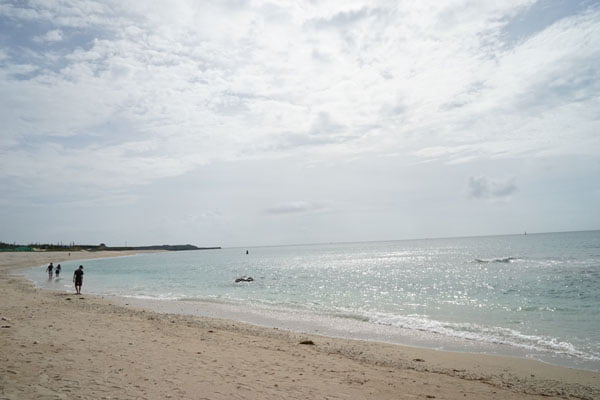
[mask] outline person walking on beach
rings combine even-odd
[[[58,279],[61,271],[61,266],[62,265],[58,264],[55,269],[55,275],[56,279]]]
[[[81,265],[74,271],[73,280],[76,290],[76,294],[81,294],[81,288],[84,274],[82,265]]]
[[[51,261],[46,270],[48,273],[48,279],[50,280],[52,279],[53,271],[54,267],[52,262]]]

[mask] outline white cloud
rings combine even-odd
[[[43,35],[39,36],[36,36],[32,39],[36,42],[42,43],[49,42],[58,42],[62,40],[63,40],[63,32],[59,29],[55,29],[47,32]]]
[[[290,202],[282,203],[268,209],[265,211],[269,214],[289,214],[306,213],[310,213],[324,210],[326,207],[323,202],[307,201],[292,201]]]
[[[562,19],[519,42],[506,43],[502,28],[531,5],[533,1],[368,2],[364,1],[300,3],[255,1],[247,2],[97,2],[89,0],[0,5],[0,17],[31,27],[31,40],[57,45],[55,50],[35,43],[23,53],[19,43],[0,52],[0,119],[4,122],[0,145],[0,168],[6,176],[62,182],[56,177],[67,171],[72,182],[115,190],[181,175],[211,163],[295,156],[312,165],[391,155],[424,161],[440,160],[453,165],[491,159],[535,157],[561,154],[600,155],[599,87],[600,47],[600,9]],[[492,181],[472,182],[484,184],[490,196],[497,192]],[[304,209],[301,204],[290,204],[287,210]]]

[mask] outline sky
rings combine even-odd
[[[260,0],[184,1],[0,0],[0,241],[22,243],[75,243],[119,245],[182,244],[223,247],[403,239],[600,229],[600,0],[394,0],[294,1]]]

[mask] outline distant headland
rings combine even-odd
[[[25,245],[21,244],[12,244],[0,242],[0,251],[115,251],[150,250],[177,251],[202,250],[208,250],[221,249],[221,247],[199,247],[191,244],[175,245],[161,245],[139,246],[108,246],[103,243],[96,245],[77,244],[73,243],[67,244],[46,244],[34,243]]]

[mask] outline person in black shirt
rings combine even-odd
[[[79,268],[74,271],[73,280],[77,294],[81,294],[81,288],[84,274],[82,265],[80,265]]]
[[[48,279],[50,280],[52,279],[53,271],[54,267],[52,262],[51,261],[46,270],[47,273],[48,271]]]
[[[55,268],[55,275],[56,279],[58,279],[61,271],[61,266],[59,263]]]

